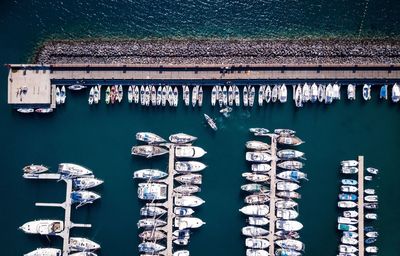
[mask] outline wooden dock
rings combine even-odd
[[[276,198],[276,170],[277,156],[276,158],[277,144],[276,135],[271,135],[271,153],[272,159],[271,163],[270,180],[270,206],[269,213],[268,218],[269,216],[269,233],[268,237],[269,243],[269,255],[275,255],[275,244],[274,240],[275,236],[276,212],[275,208]]]
[[[358,256],[364,256],[365,252],[364,245],[364,156],[358,156],[358,243],[359,249]]]

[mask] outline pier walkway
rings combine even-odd
[[[358,243],[359,249],[358,256],[364,256],[365,252],[364,245],[364,156],[358,156]]]
[[[269,243],[269,255],[275,255],[275,244],[274,240],[275,236],[276,212],[275,210],[276,194],[276,170],[277,156],[276,158],[277,144],[276,135],[271,135],[271,153],[272,159],[271,163],[270,180],[270,198],[269,221],[269,233],[268,237]]]
[[[167,238],[166,249],[164,252],[164,256],[172,256],[173,254],[173,228],[174,222],[173,224],[174,217],[173,208],[174,200],[173,196],[174,192],[173,193],[174,185],[174,176],[175,172],[174,168],[175,162],[175,147],[172,143],[169,147],[169,151],[168,174],[167,180],[168,190],[168,199],[165,204],[167,204],[165,206],[167,209],[167,224],[164,230],[165,230],[167,234]]]

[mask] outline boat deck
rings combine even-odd
[[[364,156],[358,156],[358,241],[359,249],[358,256],[364,256],[365,252],[364,245]]]
[[[276,154],[277,148],[277,143],[276,136],[272,134],[271,139],[271,156],[272,156],[270,176],[270,208],[268,218],[269,216],[269,233],[268,237],[269,243],[269,255],[275,255],[275,244],[274,239],[275,235],[276,213],[275,209],[276,195],[276,168],[277,158]]]

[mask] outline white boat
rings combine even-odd
[[[223,91],[221,87],[222,86],[217,86],[217,90],[218,92],[217,97],[220,108],[221,107],[223,106],[223,100],[224,96],[223,95]]]
[[[151,104],[152,106],[156,106],[157,102],[157,92],[155,86],[151,86],[150,96],[151,100]]]
[[[62,86],[60,93],[60,104],[64,104],[66,100],[66,90],[65,86]]]
[[[102,197],[100,195],[91,191],[81,190],[78,191],[72,191],[71,194],[71,199],[72,203],[75,203],[79,205],[75,208],[78,208],[86,204],[90,204],[99,199]]]
[[[32,108],[19,108],[16,110],[20,113],[22,113],[26,114],[35,112],[36,111]]]
[[[252,85],[250,88],[249,86],[248,97],[248,105],[251,107],[253,107],[255,98],[255,89]]]
[[[378,196],[376,195],[367,195],[369,196],[365,196],[364,200],[367,202],[378,202]]]
[[[265,86],[260,85],[262,86],[259,87],[258,96],[258,105],[261,106],[262,106],[264,101],[265,95],[264,97]]]
[[[185,144],[190,143],[198,139],[197,138],[197,137],[183,133],[176,133],[178,134],[173,134],[169,136],[170,143],[171,142],[177,144]]]
[[[233,106],[233,103],[235,99],[234,92],[234,88],[233,86],[229,86],[228,89],[228,104],[229,106]]]
[[[277,140],[278,143],[281,144],[286,145],[297,146],[305,142],[300,139],[300,138],[293,136],[279,136]]]
[[[91,105],[93,104],[94,98],[94,89],[92,86],[89,93],[88,102],[88,104]]]
[[[337,220],[338,223],[343,224],[347,224],[356,225],[358,222],[358,220],[354,218],[344,217],[339,216]]]
[[[276,185],[277,190],[286,191],[292,191],[296,190],[300,188],[300,187],[301,186],[296,183],[285,181],[278,181]]]
[[[127,95],[128,99],[128,103],[132,103],[133,101],[133,86],[130,85],[128,88],[128,93]]]
[[[166,221],[160,220],[162,219],[150,218],[146,218],[144,219],[140,219],[137,224],[138,229],[139,228],[143,228],[147,229],[164,226],[167,224]]]
[[[188,196],[178,196],[174,197],[174,202],[176,206],[189,207],[196,207],[201,205],[206,202],[205,201],[199,197],[191,195],[186,195]]]
[[[379,216],[375,213],[369,213],[365,214],[365,216],[366,219],[376,220],[378,217]]]
[[[304,154],[303,152],[297,150],[289,149],[282,149],[277,152],[277,156],[281,159],[290,159],[299,158],[303,158]]]
[[[138,198],[144,200],[163,200],[167,198],[167,186],[166,184],[158,183],[139,183],[138,186]]]
[[[269,180],[269,176],[268,175],[252,173],[253,172],[244,172],[243,174],[242,172],[242,177],[243,177],[250,181],[255,182],[267,182]]]
[[[176,107],[178,106],[179,99],[179,95],[178,88],[176,87],[174,87],[173,92],[173,106]],[[200,97],[200,92],[198,95],[199,99],[199,106],[201,106],[200,102],[200,98],[201,98],[201,103],[202,101],[202,93]]]
[[[22,225],[19,229],[26,233],[30,234],[49,235],[55,235],[63,231],[64,229],[64,222],[60,220],[37,220],[33,221],[30,221]]]
[[[357,227],[353,225],[347,224],[343,224],[339,223],[337,227],[339,231],[347,231],[345,232],[349,231],[352,232],[357,231]]]
[[[267,205],[249,205],[242,207],[239,211],[246,215],[253,216],[264,216],[268,214],[269,212],[269,206]]]
[[[340,86],[336,83],[335,83],[332,88],[333,92],[333,99],[336,100],[340,100],[341,97],[340,92]]]
[[[71,177],[75,177],[91,175],[93,174],[92,171],[82,166],[76,164],[70,163],[60,163],[58,168],[58,172],[62,175],[70,176]]]
[[[38,165],[33,164],[23,167],[23,169],[24,173],[28,174],[37,174],[42,173],[48,171],[48,167],[47,167],[43,165]]]
[[[246,226],[244,227],[243,227],[241,231],[242,231],[242,235],[251,237],[266,236],[269,234],[269,231],[263,228],[254,226]]]
[[[281,162],[277,164],[277,166],[284,169],[293,170],[298,170],[302,168],[303,168],[304,164],[302,162],[294,160],[288,160]]]
[[[203,90],[201,86],[200,85],[198,92],[198,103],[199,107],[202,107],[203,101]]]
[[[211,117],[206,114],[203,114],[207,122],[211,128],[215,131],[219,130],[218,129],[218,128],[215,122]]]
[[[199,86],[194,86],[192,90],[192,106],[195,107],[197,102],[198,96],[198,94]]]
[[[325,103],[327,104],[331,104],[333,100],[333,89],[331,84],[328,84],[325,91]]]
[[[262,163],[270,162],[273,158],[270,154],[261,152],[246,152],[246,160],[251,162],[255,162]]]
[[[241,188],[243,191],[252,192],[261,192],[265,193],[269,191],[268,187],[260,184],[253,183],[251,184],[246,184],[241,186]]]
[[[58,106],[61,102],[60,89],[59,87],[56,87],[56,103]]]
[[[365,189],[364,192],[365,194],[374,195],[375,193],[375,189]]]
[[[355,210],[347,210],[349,211],[344,211],[343,214],[344,217],[350,218],[354,218],[358,216],[358,212]]]
[[[175,170],[179,172],[197,172],[202,170],[206,168],[207,166],[204,164],[200,162],[196,161],[176,161],[175,164]]]
[[[276,250],[276,255],[279,256],[301,256],[302,254],[303,253],[299,252],[293,250],[289,250],[280,248]],[[354,256],[352,255],[345,255],[348,256]],[[343,255],[339,255],[337,256],[341,256]]]
[[[277,200],[275,204],[277,209],[288,209],[296,207],[298,204],[298,203],[292,200]]]
[[[353,231],[343,231],[343,236],[353,238],[358,238],[358,233]]]
[[[363,99],[366,100],[366,101],[371,99],[371,94],[370,96],[371,89],[371,85],[365,84],[364,85],[362,90],[363,94]]]
[[[94,93],[93,100],[94,104],[98,104],[100,100],[100,95],[98,86],[94,86],[93,89],[94,87]]]
[[[153,217],[163,215],[168,212],[167,211],[167,210],[163,208],[155,206],[145,206],[140,209],[140,215],[142,216],[149,217]]]
[[[266,143],[259,141],[247,141],[246,144],[246,148],[251,150],[255,150],[262,151],[268,150],[270,149],[270,145]]]
[[[202,175],[200,174],[188,173],[188,174],[177,176],[174,179],[179,182],[185,184],[193,184],[200,185],[202,182]]]
[[[151,255],[156,255],[156,253],[161,251],[165,250],[166,247],[162,245],[158,244],[155,242],[144,242],[138,245],[138,250],[141,252],[147,253]]]
[[[198,218],[192,217],[175,217],[174,220],[174,226],[180,230],[184,229],[193,228],[198,228],[207,223]]]
[[[325,100],[326,94],[326,89],[325,85],[319,85],[318,88],[318,100],[319,102],[323,102]]]
[[[311,87],[311,96],[310,101],[313,103],[317,101],[318,99],[318,85],[317,87],[316,83],[313,83]]]
[[[37,113],[40,113],[45,114],[50,113],[54,111],[52,108],[37,108],[39,109],[35,109],[36,114]]]
[[[151,179],[149,180],[157,179],[161,179],[167,176],[168,174],[157,169],[142,169],[134,172],[133,176],[134,180],[135,178],[140,179],[147,179],[145,180]]]
[[[341,170],[342,173],[345,174],[354,174],[358,173],[358,168],[356,167],[347,167],[343,166]]]
[[[294,94],[294,98],[296,108],[297,107],[303,107],[303,96],[302,89],[301,85],[297,85],[297,87],[293,86]]]
[[[303,96],[303,103],[305,103],[311,100],[311,90],[310,86],[306,83],[303,86],[302,90]]]
[[[261,193],[259,194],[252,194],[245,197],[244,202],[248,204],[263,204],[269,202],[270,200],[269,196],[266,194]]]
[[[173,256],[190,256],[190,252],[187,250],[178,250],[180,251],[175,251],[173,254]]]
[[[274,85],[272,89],[271,98],[272,102],[276,102],[276,101],[278,98],[278,86],[276,85]]]
[[[366,171],[372,174],[377,175],[379,172],[379,170],[375,168],[369,167],[365,169],[368,170]]]
[[[341,191],[344,192],[350,192],[352,193],[357,192],[358,188],[357,190],[357,187],[349,185],[342,185],[341,187]]]
[[[148,241],[161,240],[166,238],[168,236],[162,231],[158,230],[154,229],[155,230],[144,230],[141,234],[140,232],[139,237],[145,241],[147,240]]]
[[[354,167],[358,166],[358,161],[354,160],[343,160],[345,161],[341,161],[341,165],[344,167]]]
[[[148,132],[137,132],[135,136],[138,141],[142,141],[151,144],[157,144],[166,142],[167,141],[158,135],[154,133]]]
[[[269,256],[269,254],[266,250],[258,249],[246,249],[246,256]]]
[[[251,216],[249,217],[248,218],[248,222],[250,225],[259,226],[264,226],[268,224],[269,223],[269,219],[265,217],[255,216]]]
[[[342,236],[341,239],[342,244],[355,245],[359,244],[358,243],[358,239],[350,238],[351,237]]]
[[[345,253],[354,253],[358,251],[358,249],[356,247],[348,245],[341,245],[343,244],[339,245],[339,251]]]
[[[263,164],[252,164],[251,166],[251,170],[254,172],[260,172],[264,173],[265,172],[269,172],[271,170],[271,166],[269,164],[265,164],[265,163]]]
[[[243,91],[243,104],[246,108],[248,105],[248,90],[247,86],[244,86]]]
[[[394,103],[395,103],[399,102],[400,98],[400,87],[396,84],[398,83],[395,83],[392,88],[392,93],[391,98]]]
[[[292,181],[298,182],[300,179],[307,179],[307,175],[305,173],[295,170],[291,170],[289,171],[285,171],[277,174],[277,177],[281,179]]]
[[[134,86],[133,88],[134,98],[134,103],[137,104],[139,103],[140,97],[139,87],[138,86]]]
[[[269,130],[265,128],[249,128],[249,131],[253,133],[254,133],[255,136],[269,136],[270,134],[269,135]]]
[[[226,106],[228,105],[228,92],[226,86],[223,86],[222,92],[223,96],[223,105]]]
[[[211,105],[214,106],[215,106],[217,98],[217,87],[215,86],[213,86],[211,93]]]
[[[350,100],[355,100],[356,98],[356,89],[355,85],[351,84],[348,84],[347,89],[347,98]]]
[[[174,188],[173,191],[180,194],[185,195],[192,195],[190,194],[196,193],[201,191],[200,187],[199,187],[195,185],[187,184],[183,184],[185,185],[181,185]]]
[[[267,85],[264,93],[265,95],[265,100],[268,104],[271,100],[272,92],[271,90],[271,87],[268,85]]]
[[[140,103],[143,107],[145,104],[145,88],[142,84],[140,87]]]
[[[173,211],[175,215],[180,216],[189,216],[193,214],[194,212],[195,211],[191,208],[185,207],[174,207],[174,210]]]
[[[144,97],[144,104],[145,106],[149,106],[150,105],[151,97],[151,86],[145,86]],[[119,100],[119,97],[118,98]]]
[[[175,149],[175,156],[178,158],[199,158],[206,154],[207,152],[201,148],[196,146],[176,146]]]
[[[369,253],[377,253],[378,251],[378,247],[374,246],[369,246],[365,248],[365,251]]]
[[[303,243],[300,241],[292,239],[285,239],[283,240],[278,240],[274,242],[279,246],[279,247],[290,250],[300,251],[304,251],[305,247],[304,243]]]
[[[60,249],[52,248],[39,248],[35,250],[28,253],[24,254],[24,256],[60,256],[62,255],[62,251]]]
[[[240,106],[240,91],[238,87],[238,86],[235,85],[233,88],[234,92],[234,94],[235,100],[234,98],[235,104],[236,106]]]
[[[165,154],[167,154],[169,151],[163,148],[157,146],[149,145],[142,145],[138,146],[133,146],[131,150],[131,154],[134,155],[143,156],[147,158],[148,158]]]
[[[338,203],[338,207],[341,208],[355,208],[357,205],[357,203],[352,201],[339,201]]]
[[[373,238],[377,238],[379,234],[377,233],[379,232],[371,231],[369,233],[368,231],[365,235],[367,236],[365,237]]]
[[[245,243],[246,246],[250,248],[257,249],[261,249],[268,248],[269,246],[269,241],[265,239],[253,238],[246,238]]]
[[[278,218],[286,220],[296,219],[298,217],[299,213],[296,211],[292,209],[277,209],[276,212],[277,219]]]
[[[123,90],[122,85],[119,85],[118,88],[118,94],[117,99],[119,103],[122,101],[123,97]]]
[[[73,185],[74,189],[78,189],[83,190],[95,187],[100,185],[105,182],[104,181],[96,178],[88,177],[80,177],[73,179]]]
[[[303,226],[300,222],[292,220],[277,220],[276,223],[276,227],[277,229],[281,229],[285,231],[297,231],[303,228]]]
[[[69,88],[67,89],[77,91],[87,88],[86,86],[78,84],[73,85],[67,87]]]
[[[159,106],[161,105],[162,99],[162,86],[158,86],[156,96],[156,105]]]
[[[280,87],[279,96],[279,100],[281,103],[285,103],[287,100],[287,88],[285,84],[282,84]]]

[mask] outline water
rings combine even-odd
[[[359,89],[357,102],[340,101],[331,106],[315,105],[296,110],[292,102],[251,109],[234,109],[229,118],[225,118],[209,105],[209,90],[206,91],[205,104],[201,110],[180,106],[176,109],[145,108],[124,104],[112,106],[88,106],[86,93],[68,93],[68,103],[49,116],[21,116],[6,105],[7,96],[6,85],[7,70],[3,68],[0,72],[2,90],[0,104],[2,153],[1,158],[3,176],[0,182],[0,190],[3,195],[0,223],[3,231],[0,236],[2,255],[20,255],[38,247],[62,245],[60,239],[31,236],[19,232],[16,228],[28,220],[44,218],[62,218],[62,210],[35,207],[34,202],[63,202],[65,187],[63,183],[40,181],[26,181],[21,178],[21,167],[32,162],[46,164],[55,169],[59,162],[75,162],[92,168],[98,177],[106,181],[97,191],[103,195],[100,201],[73,211],[73,221],[94,224],[92,229],[73,229],[72,234],[85,236],[102,244],[101,255],[136,255],[138,242],[136,224],[141,203],[136,199],[136,185],[130,177],[135,169],[147,167],[166,167],[167,157],[162,157],[154,161],[130,157],[130,147],[135,144],[134,135],[136,131],[153,131],[163,136],[182,131],[199,137],[198,144],[209,152],[202,160],[209,166],[203,173],[204,177],[201,195],[207,203],[195,211],[207,224],[193,234],[189,248],[193,256],[208,255],[243,255],[245,250],[240,231],[246,220],[237,210],[243,206],[240,185],[244,183],[240,173],[249,168],[244,159],[244,142],[252,138],[247,131],[251,126],[272,128],[285,127],[297,130],[300,137],[307,142],[298,149],[305,151],[307,159],[305,171],[309,174],[310,181],[302,184],[299,219],[303,222],[302,241],[306,243],[306,255],[336,255],[339,237],[335,225],[338,212],[336,206],[339,184],[338,165],[340,160],[354,158],[359,154],[365,155],[366,164],[382,169],[376,182],[380,199],[379,220],[376,225],[381,234],[378,240],[381,255],[398,255],[399,225],[397,221],[400,210],[395,204],[400,197],[397,185],[400,175],[394,162],[399,154],[399,105],[378,101],[378,89],[373,90],[373,100],[367,103],[362,102]],[[24,63],[31,54],[37,43],[46,38],[117,37],[291,37],[320,36],[325,37],[358,36],[365,1],[246,1],[133,1],[93,1],[4,1],[0,2],[0,58],[3,63]],[[369,1],[361,36],[398,37],[400,29],[398,17],[400,13],[397,1]],[[215,134],[205,125],[202,115],[204,111],[217,119],[220,130]]]

